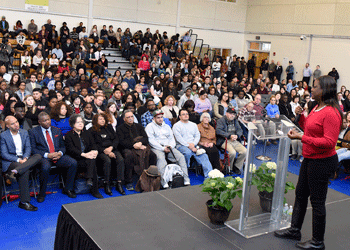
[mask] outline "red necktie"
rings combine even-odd
[[[49,148],[50,153],[54,153],[55,152],[54,145],[48,130],[46,130],[46,137]],[[58,161],[53,161],[54,163]]]

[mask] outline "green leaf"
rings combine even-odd
[[[270,193],[273,192],[274,189],[272,187],[268,187],[267,186],[266,191]]]
[[[227,200],[229,195],[226,191],[225,191],[221,193],[220,196],[220,200],[223,201]]]

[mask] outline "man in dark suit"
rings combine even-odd
[[[149,152],[148,163],[144,158],[144,162],[143,166],[156,165],[157,159],[155,153],[150,150],[147,134],[141,124],[134,122],[134,116],[133,111],[128,109],[124,112],[123,116],[124,122],[121,126],[117,127],[117,134],[120,141],[120,147],[122,151],[125,161],[125,176],[124,178],[127,190],[134,190],[132,183],[132,177],[133,167],[135,170],[140,176],[140,174],[136,166],[140,165],[135,158],[134,150],[141,150],[145,152],[148,150],[151,152]],[[143,171],[143,169],[140,170]]]
[[[49,176],[49,172],[53,164],[59,167],[63,167],[67,168],[67,178],[65,187],[62,192],[71,198],[76,198],[76,194],[73,192],[74,180],[77,168],[77,161],[67,155],[64,155],[66,151],[64,144],[63,137],[61,131],[55,127],[51,127],[51,120],[49,115],[45,112],[41,112],[38,116],[38,121],[40,125],[34,128],[29,132],[31,145],[32,145],[33,153],[38,154],[42,156],[41,164],[40,183],[40,192],[38,196],[37,201],[41,203],[45,200],[47,184]]]
[[[34,166],[39,163],[41,159],[40,155],[35,154],[31,157],[31,147],[28,132],[20,128],[19,124],[17,120],[14,116],[7,116],[5,120],[5,124],[8,129],[0,135],[1,141],[2,167],[2,171],[7,175],[13,180],[17,179],[19,184],[20,190],[20,197],[19,208],[21,208],[30,211],[37,211],[38,208],[30,204],[29,183],[29,170]]]

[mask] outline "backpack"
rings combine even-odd
[[[184,178],[181,174],[177,173],[174,176],[173,174],[173,178],[172,182],[170,182],[168,183],[169,187],[173,188],[184,187]]]

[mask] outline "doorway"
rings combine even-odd
[[[255,64],[256,62],[256,65],[254,71],[254,78],[257,79],[261,71],[260,70],[261,64],[263,59],[269,59],[269,52],[254,52],[250,51],[249,54],[248,61],[254,54],[254,56],[256,59]]]

